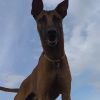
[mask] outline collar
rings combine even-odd
[[[57,59],[53,59],[49,58],[45,53],[44,56],[48,61],[49,61],[53,63],[60,63],[62,59],[64,59],[66,55],[64,54],[61,58]]]

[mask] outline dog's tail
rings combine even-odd
[[[11,88],[1,87],[0,85],[0,90],[2,91],[9,92],[13,92],[17,93],[19,90],[19,88]]]

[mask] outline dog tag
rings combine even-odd
[[[60,68],[60,63],[57,63],[57,68]]]

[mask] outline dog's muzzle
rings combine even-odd
[[[47,33],[47,39],[48,45],[53,47],[53,46],[57,45],[58,37],[57,31],[55,30],[49,30]]]

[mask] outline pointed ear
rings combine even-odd
[[[32,8],[31,13],[35,19],[39,14],[40,14],[43,9],[43,4],[42,0],[33,0],[32,4]]]
[[[59,4],[56,8],[55,10],[57,11],[59,15],[63,18],[67,15],[68,4],[68,0],[65,0]]]

